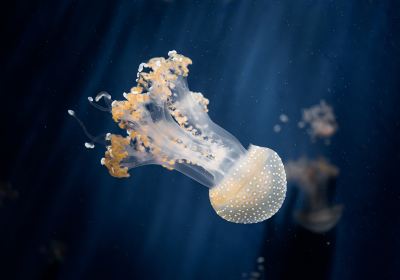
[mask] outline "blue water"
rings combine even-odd
[[[154,1],[98,1],[94,4],[81,1],[48,1],[42,4],[17,1],[4,15],[1,90],[3,109],[1,146],[3,150],[1,180],[9,182],[20,194],[19,198],[0,207],[0,279],[171,279],[241,279],[242,273],[254,270],[256,257],[264,255],[267,279],[282,279],[289,274],[301,278],[321,266],[315,245],[308,247],[310,240],[330,242],[323,254],[329,254],[329,262],[324,264],[324,274],[331,279],[399,279],[399,196],[397,172],[400,156],[398,149],[400,124],[398,116],[400,55],[400,6],[394,1],[249,1]],[[299,247],[292,246],[298,232],[292,216],[298,193],[289,184],[286,202],[276,216],[262,224],[238,225],[226,222],[217,216],[210,205],[206,188],[177,172],[172,172],[157,166],[146,166],[132,170],[130,179],[113,179],[99,162],[105,150],[99,146],[92,150],[85,149],[83,143],[87,140],[75,121],[66,114],[67,109],[74,109],[93,134],[119,130],[108,115],[89,106],[86,98],[106,89],[117,100],[134,85],[138,65],[149,58],[166,55],[172,48],[193,59],[188,81],[192,91],[200,91],[210,100],[209,114],[214,121],[237,137],[244,146],[251,144],[273,148],[285,161],[304,155],[312,156],[323,155],[340,168],[335,199],[345,206],[342,219],[334,230],[327,235],[306,238],[301,245],[310,251],[305,255],[299,254]],[[295,125],[301,116],[301,109],[318,103],[322,98],[334,107],[339,128],[328,147],[320,141],[312,143],[308,135]],[[65,257],[60,263],[48,260],[47,248],[52,240],[60,240],[66,247]],[[272,131],[282,112],[290,117],[290,121],[279,134]],[[298,272],[299,266],[308,268],[304,274]]]

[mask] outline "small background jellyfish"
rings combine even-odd
[[[343,206],[334,204],[332,200],[335,193],[336,179],[339,173],[339,169],[335,166],[329,163],[325,158],[321,157],[315,160],[311,160],[305,157],[303,157],[295,161],[289,161],[285,166],[287,177],[289,182],[293,182],[301,190],[304,195],[304,202],[302,208],[295,212],[295,219],[300,225],[309,230],[318,233],[322,233],[331,230],[338,222],[342,214]]]
[[[335,115],[334,116],[333,108],[327,104],[324,100],[321,100],[320,103],[309,108],[303,109],[302,116],[302,120],[298,124],[299,128],[306,128],[308,133],[313,141],[318,138],[325,139],[327,145],[329,142],[329,138],[333,136],[336,132],[338,128]]]
[[[123,136],[109,133],[106,135],[107,149],[100,163],[107,167],[109,174],[117,178],[129,177],[129,170],[142,165],[155,164],[160,165],[170,170],[174,169],[190,177],[209,188],[209,196],[212,206],[218,215],[228,221],[238,223],[256,223],[268,219],[278,211],[284,200],[286,192],[286,177],[282,161],[272,149],[251,145],[247,151],[236,138],[213,122],[207,114],[209,101],[199,92],[190,91],[187,84],[188,66],[192,63],[190,59],[171,50],[167,58],[157,57],[139,65],[137,76],[137,86],[131,88],[130,93],[124,93],[125,101],[112,101],[109,94],[102,92],[94,99],[89,96],[89,102],[99,109],[111,112],[113,120],[126,132],[127,136]],[[102,107],[96,103],[103,98],[108,107]],[[86,148],[94,148],[94,143],[85,143]],[[74,111],[69,109],[68,113],[76,118]],[[97,141],[88,134],[81,122],[77,119],[92,140]]]
[[[279,236],[276,229],[273,225],[268,224],[268,230],[263,246],[263,255],[270,260],[266,272],[266,279],[292,279],[294,275],[308,275],[304,276],[313,279],[326,279],[330,268],[331,261],[336,244],[336,232],[334,228],[342,216],[343,206],[334,202],[337,178],[339,174],[339,169],[328,161],[324,156],[319,156],[315,159],[304,156],[296,160],[286,160],[285,168],[289,185],[294,187],[289,190],[288,200],[286,225],[281,228]],[[311,144],[308,136],[304,140],[309,145],[297,145],[296,139],[292,140],[298,154],[298,147],[302,147],[304,153],[313,152],[310,150],[318,148],[316,139],[322,139],[326,144],[338,128],[332,108],[323,101],[317,105],[302,111],[302,118],[299,128],[306,128],[311,140]],[[297,134],[305,136],[291,123],[287,125],[289,118],[285,115],[279,115],[279,126],[285,130],[283,136]],[[283,247],[287,253],[283,253],[280,257],[272,253]],[[273,239],[278,240],[278,245],[271,243]],[[292,268],[287,271],[287,267]]]

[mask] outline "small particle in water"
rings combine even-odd
[[[281,126],[277,124],[275,125],[274,125],[273,129],[275,133],[279,133],[281,130]]]
[[[256,259],[257,267],[257,269],[248,273],[242,273],[242,279],[252,280],[259,279],[264,279],[264,269],[265,271],[264,262],[265,261],[264,257],[261,256]]]
[[[281,114],[279,117],[280,121],[284,123],[287,123],[289,120],[288,116],[285,114]]]

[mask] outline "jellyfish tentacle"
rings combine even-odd
[[[85,125],[76,114],[75,111],[69,109],[67,112],[71,116],[77,121],[79,125],[82,129],[84,133],[91,141],[91,143],[85,143],[85,146],[88,148],[93,148],[94,146],[93,142],[94,143],[100,144],[104,146],[106,144],[104,140],[104,134],[99,135],[97,136],[93,136],[87,129]]]

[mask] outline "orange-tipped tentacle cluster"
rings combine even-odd
[[[186,77],[189,71],[188,69],[188,65],[192,64],[192,61],[188,58],[182,55],[178,54],[174,51],[168,53],[169,57],[170,58],[166,59],[162,57],[153,58],[139,68],[138,79],[138,86],[150,91],[153,99],[159,100],[164,102],[172,95],[172,91],[175,86],[174,81],[180,76]],[[147,72],[141,72],[143,67],[151,68],[151,71]]]
[[[128,168],[121,166],[121,161],[129,156],[128,152],[125,148],[130,145],[131,138],[129,136],[125,138],[119,135],[110,135],[109,140],[111,141],[111,145],[107,146],[107,150],[104,157],[101,162],[104,165],[108,168],[109,172],[112,176],[121,178],[124,177],[129,177]]]
[[[146,149],[151,153],[157,162],[168,169],[173,169],[175,160],[162,153],[162,149],[153,144],[152,140],[147,136],[146,131],[148,130],[146,122],[152,121],[145,118],[148,118],[145,105],[151,102],[158,104],[166,103],[172,92],[175,86],[174,82],[181,76],[186,77],[189,71],[188,66],[193,62],[188,58],[171,50],[168,58],[153,58],[146,63],[142,63],[139,67],[137,86],[132,88],[129,93],[124,93],[125,100],[119,101],[113,101],[111,111],[113,119],[118,124],[120,128],[126,130],[129,136],[125,137],[114,135],[110,136],[111,143],[108,147],[102,162],[108,169],[111,175],[117,177],[129,177],[128,171],[128,167],[121,167],[121,161],[129,156],[129,152],[124,148],[131,144],[135,150],[145,153]],[[187,123],[187,118],[170,106],[171,114],[178,123],[184,128]],[[202,104],[206,112],[208,101],[200,94],[196,94],[199,103]],[[140,126],[140,131],[133,128],[128,123],[138,123]],[[144,67],[151,70],[147,72],[142,72]]]
[[[143,105],[151,99],[147,94],[142,94],[143,88],[138,86],[131,89],[131,93],[123,94],[126,100],[120,101],[114,101],[112,104],[112,115],[115,122],[117,122],[122,129],[126,129],[127,128],[126,124],[126,120],[138,121],[142,118],[143,110],[144,110]]]
[[[202,106],[203,111],[207,113],[208,112],[208,108],[209,100],[202,95],[202,93],[198,92],[192,92],[192,95],[195,100]]]

